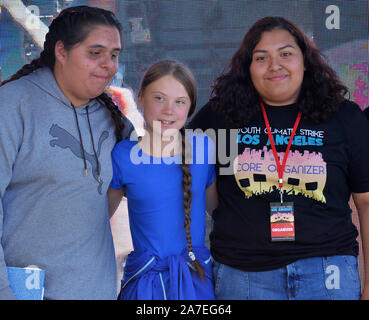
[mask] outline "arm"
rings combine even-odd
[[[352,194],[355,205],[357,209],[360,223],[360,230],[362,242],[364,262],[365,283],[363,287],[361,299],[365,300],[369,300],[369,191],[364,193],[354,193]]]
[[[8,275],[7,270],[7,266],[5,262],[3,248],[0,242],[0,300],[15,300],[16,298],[13,293],[9,286]],[[0,197],[0,240],[3,232],[3,218],[4,214],[3,209],[3,204],[2,197]],[[1,195],[3,193],[1,192],[0,192]]]
[[[113,216],[117,209],[121,201],[124,194],[124,190],[122,189],[114,189],[110,187],[109,188],[107,193],[108,197],[109,213],[110,218]]]
[[[211,216],[214,210],[217,208],[218,204],[218,197],[216,187],[216,177],[213,182],[206,190],[206,209],[207,213]]]
[[[0,134],[0,165],[2,169],[0,171],[0,240],[1,240],[3,232],[4,211],[3,200],[3,196],[8,185],[11,179],[11,174],[12,168],[11,164],[15,155],[16,151],[5,144],[3,139]],[[2,245],[0,241],[0,300],[12,300],[16,299],[9,285],[7,267],[5,260],[4,251]],[[10,154],[11,162],[7,161],[7,158]],[[1,129],[0,128],[0,133],[3,133]]]
[[[20,103],[22,88],[10,83],[0,87],[0,114],[2,115],[0,118],[0,200],[0,241],[0,253],[0,300],[5,299],[16,299],[9,285],[7,267],[3,244],[5,243],[4,232],[4,222],[8,213],[3,209],[7,206],[4,200],[7,189],[11,183],[13,174],[14,165],[17,159],[18,151],[21,147],[23,139],[24,125],[20,110]],[[22,194],[16,197],[18,201],[22,201]],[[13,235],[7,235],[10,237]]]
[[[4,255],[3,250],[3,248],[0,244],[0,300],[15,300],[16,298],[13,293],[9,286],[8,276],[7,271],[7,267],[5,263]],[[1,200],[0,207],[0,238],[1,238],[3,227],[2,229],[3,223],[3,209],[2,202]]]

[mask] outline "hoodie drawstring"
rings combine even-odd
[[[87,166],[85,152],[82,139],[81,130],[80,130],[78,118],[77,113],[73,104],[71,104],[73,109],[77,126],[80,141],[80,145],[83,159],[84,162],[85,176],[87,176]],[[89,106],[86,106],[86,111],[89,128],[94,155],[96,160],[97,168],[97,173],[98,181],[101,182],[100,173],[100,166],[95,148],[94,144],[94,140],[90,122],[88,110]]]
[[[89,106],[87,106],[86,109],[87,117],[89,128],[91,140],[94,153],[95,159],[96,159],[97,171],[97,176],[98,182],[101,182],[100,175],[100,166],[99,162],[95,148],[95,145],[92,130],[89,117],[89,113],[88,110]]]

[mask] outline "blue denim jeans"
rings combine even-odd
[[[317,257],[298,260],[286,266],[276,270],[257,272],[246,272],[214,261],[213,268],[213,272],[215,284],[215,293],[216,299],[225,300],[355,300],[360,299],[361,289],[357,258],[350,255],[341,255],[339,256]]]

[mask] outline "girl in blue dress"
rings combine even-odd
[[[185,132],[184,128],[187,118],[195,111],[197,91],[194,76],[186,66],[175,61],[165,60],[154,64],[146,72],[142,80],[137,100],[143,108],[145,123],[145,135],[136,141],[124,140],[118,143],[112,152],[113,178],[108,192],[110,215],[114,213],[119,204],[124,192],[128,200],[129,219],[134,250],[129,255],[125,264],[121,290],[119,298],[126,300],[138,299],[153,300],[214,299],[214,292],[212,276],[212,264],[209,249],[204,245],[206,226],[206,212],[211,213],[216,204],[214,153],[214,146],[212,140],[204,134]]]

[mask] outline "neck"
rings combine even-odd
[[[296,99],[290,99],[292,100],[287,100],[282,102],[270,101],[268,101],[262,100],[264,104],[270,107],[280,107],[294,105],[298,102],[297,101]]]

